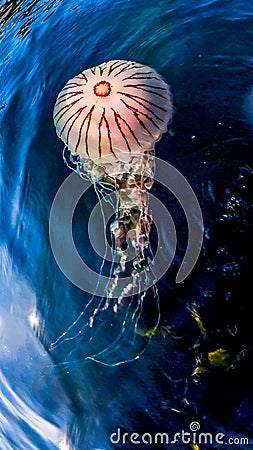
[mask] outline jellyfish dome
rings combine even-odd
[[[154,149],[154,144],[166,129],[173,112],[170,90],[164,80],[152,69],[139,63],[120,60],[113,60],[92,68],[85,70],[67,82],[58,96],[54,110],[54,121],[57,133],[73,155],[78,155],[84,160],[109,162],[113,164],[117,161],[130,161],[133,154],[142,154]]]
[[[90,323],[92,326],[96,316],[102,311],[107,309],[117,287],[117,281],[126,270],[126,263],[128,259],[128,249],[134,250],[134,257],[127,269],[131,280],[122,291],[113,307],[115,313],[121,308],[124,299],[130,297],[138,280],[138,273],[148,266],[150,260],[147,256],[152,219],[149,213],[149,201],[148,192],[152,187],[154,176],[154,146],[166,130],[173,114],[172,98],[169,86],[155,70],[133,61],[113,60],[83,71],[67,82],[58,95],[54,109],[53,116],[57,134],[63,142],[70,155],[70,167],[83,177],[88,177],[94,184],[100,199],[105,185],[114,186],[117,196],[116,220],[110,226],[117,261],[111,275],[105,297],[94,310]],[[135,313],[135,317],[140,317],[140,313]]]

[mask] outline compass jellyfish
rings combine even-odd
[[[153,279],[151,289],[152,293],[148,295],[140,280],[140,274],[145,270],[145,277],[152,278],[151,262],[153,253],[150,243],[150,234],[152,219],[149,209],[149,192],[153,186],[155,161],[154,152],[155,144],[166,130],[173,114],[172,96],[169,87],[164,80],[155,70],[136,62],[120,60],[113,60],[85,70],[67,82],[59,94],[54,109],[53,116],[57,134],[65,145],[63,154],[65,163],[82,177],[91,181],[101,204],[111,203],[110,196],[112,192],[116,199],[114,203],[115,213],[110,225],[111,243],[113,257],[107,286],[103,298],[96,299],[96,288],[88,306],[93,305],[89,316],[77,333],[69,337],[70,333],[87,311],[86,306],[76,321],[52,344],[54,348],[64,341],[72,339],[83,334],[85,329],[96,329],[97,320],[100,324],[102,314],[111,310],[109,334],[116,317],[121,317],[120,326],[111,342],[104,349],[95,350],[89,358],[106,364],[113,365],[138,358],[151,335],[142,325],[143,303],[145,298],[149,302],[151,297],[158,303],[158,293]],[[125,277],[127,281],[121,291],[118,290],[119,280]],[[152,327],[152,331],[156,329],[159,320],[159,311]],[[125,343],[121,356],[117,352],[122,342]],[[142,344],[137,343],[138,339],[143,339]]]

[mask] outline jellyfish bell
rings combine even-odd
[[[118,279],[126,269],[128,254],[127,248],[133,248],[135,253],[130,270],[132,280],[122,291],[113,307],[115,313],[120,307],[125,297],[130,297],[139,272],[149,264],[145,252],[149,245],[149,236],[152,220],[148,210],[148,192],[153,185],[154,173],[154,150],[155,144],[166,130],[173,114],[172,98],[169,86],[157,72],[149,67],[132,61],[113,60],[83,71],[67,82],[58,95],[54,109],[53,116],[57,134],[64,143],[71,156],[72,168],[83,177],[87,177],[97,186],[101,186],[105,180],[107,185],[114,186],[117,193],[117,213],[115,221],[111,225],[111,231],[115,245],[115,253],[118,257],[118,262],[115,266],[103,301],[94,310],[90,323],[92,325],[96,316],[103,310],[108,308],[109,300],[113,295]]]
[[[133,154],[140,155],[152,152],[155,143],[167,129],[167,125],[172,117],[173,109],[170,90],[164,80],[153,69],[135,62],[118,60],[113,60],[84,71],[67,82],[59,94],[54,109],[54,121],[57,133],[69,150],[72,155],[79,155],[82,160],[102,161],[114,164],[118,161],[130,164]]]

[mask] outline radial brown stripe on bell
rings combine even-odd
[[[130,94],[124,93],[123,95],[127,97],[132,100],[133,100],[133,102],[137,104],[137,106],[139,105],[144,108],[144,109],[152,114],[158,121],[163,122],[163,119],[156,114],[153,110],[143,103],[137,99],[137,97]]]
[[[104,120],[107,131],[107,133],[109,145],[110,152],[116,157],[115,153],[113,149],[112,143],[111,132],[110,126],[106,116],[106,114],[104,114]],[[104,111],[105,113],[105,110]]]
[[[69,136],[72,129],[75,123],[78,119],[83,109],[84,108],[79,108],[79,110],[75,112],[75,117],[69,127],[66,134],[66,143],[68,147],[69,140]]]
[[[139,116],[142,116],[150,122],[158,129],[159,129],[159,127],[153,119],[153,118],[145,113],[139,109],[130,105],[125,101],[122,99],[121,98],[122,103],[131,111],[135,114]],[[147,123],[147,130],[150,134],[150,131]]]
[[[58,123],[63,117],[66,113],[69,113],[70,109],[74,107],[72,106],[76,106],[74,105],[82,100],[81,97],[73,102],[62,107],[58,110],[54,117],[55,125],[59,124]]]
[[[108,66],[109,71],[108,69],[108,75],[111,75],[112,72],[122,66],[125,66],[126,62],[127,61],[123,61],[117,60],[118,61],[114,61],[110,63],[112,64],[108,63],[109,68]]]
[[[125,88],[130,88],[140,90],[144,92],[145,92],[149,93],[155,96],[156,95],[166,100],[168,98],[160,92],[156,92],[155,89],[157,87],[153,86],[155,87],[148,86],[148,88],[142,85],[124,85]]]
[[[95,106],[93,105],[86,117],[85,120],[88,118],[88,122],[85,135],[85,149],[88,156],[89,156],[89,150],[88,143],[89,131],[91,120],[92,114]]]
[[[119,119],[118,115],[114,109],[112,107],[112,110],[114,114],[114,116],[115,122],[120,132],[120,133],[124,140],[126,144],[128,150],[131,154],[131,148],[128,141],[127,137],[123,130],[119,121]]]

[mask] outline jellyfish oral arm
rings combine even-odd
[[[106,297],[109,299],[116,296],[114,294],[118,280],[127,270],[127,274],[132,280],[121,292],[116,303],[113,308],[116,313],[120,308],[125,298],[131,296],[134,287],[138,281],[138,273],[150,265],[145,250],[149,248],[149,237],[152,221],[151,215],[149,213],[149,191],[153,184],[154,158],[152,152],[133,156],[131,167],[127,164],[122,169],[124,172],[109,174],[114,186],[117,186],[116,192],[118,199],[118,212],[115,220],[111,225],[110,229],[114,246],[115,262],[117,259],[113,273],[108,286]],[[94,323],[95,316],[108,307],[108,302],[95,310],[91,322]],[[128,269],[125,268],[128,261]]]

